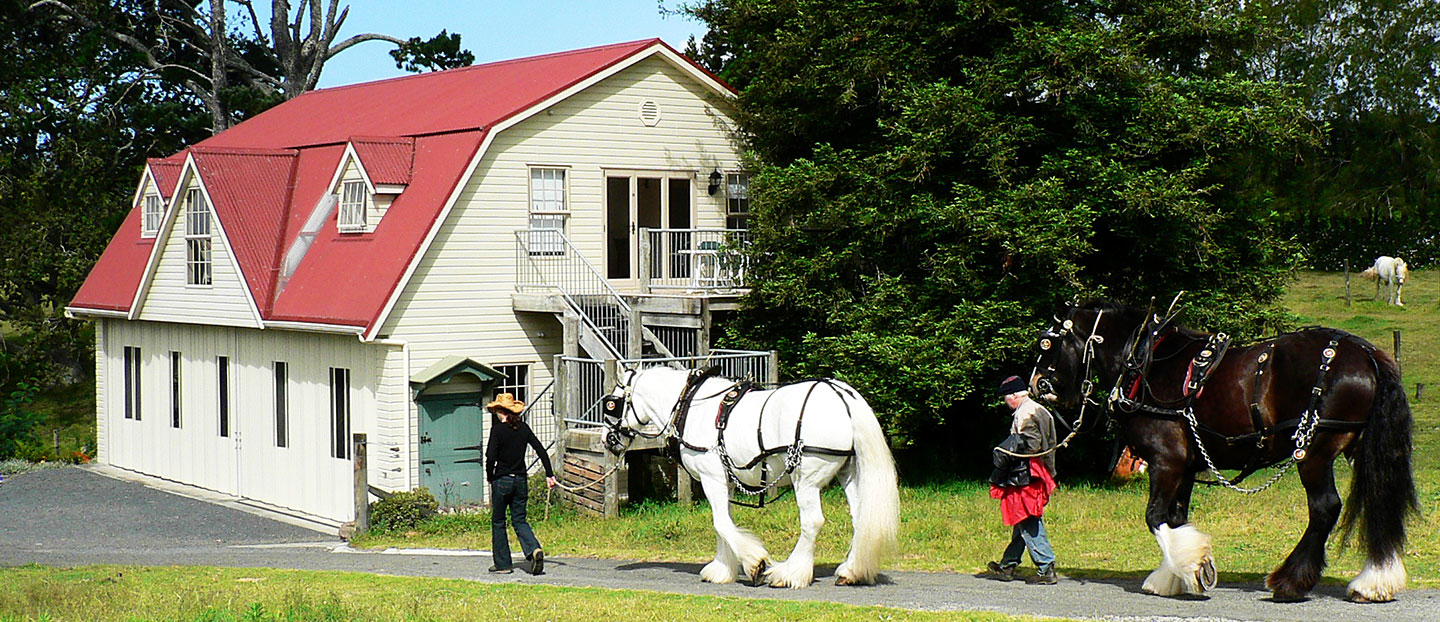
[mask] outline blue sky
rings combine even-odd
[[[700,37],[706,29],[700,22],[677,15],[661,15],[661,6],[675,8],[679,0],[483,0],[461,1],[421,0],[347,0],[351,10],[337,41],[366,31],[406,38],[434,36],[442,29],[461,34],[463,46],[476,54],[476,64],[586,47],[658,37],[682,52],[688,36]],[[318,86],[330,87],[405,75],[389,56],[390,44],[374,40],[351,48],[327,62]]]

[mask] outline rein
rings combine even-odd
[[[999,446],[994,449],[1017,458],[1037,458],[1052,454],[1062,447],[1068,447],[1069,443],[1076,437],[1082,428],[1085,418],[1085,409],[1092,404],[1100,404],[1090,398],[1095,386],[1090,378],[1091,365],[1095,359],[1095,345],[1105,342],[1103,336],[1097,334],[1099,324],[1105,313],[1102,309],[1097,315],[1089,336],[1083,340],[1082,361],[1085,366],[1085,371],[1081,385],[1082,389],[1082,399],[1080,411],[1068,435],[1054,446],[1044,451],[1028,454],[1013,452]],[[1073,330],[1073,319],[1074,308],[1070,316],[1062,324],[1061,332],[1053,335],[1058,338],[1073,336],[1078,339],[1079,335]],[[1049,337],[1041,340],[1041,350],[1048,350],[1050,346]],[[1031,378],[1035,377],[1042,354],[1037,357],[1035,368],[1032,371]],[[1047,368],[1050,373],[1054,372],[1053,364]],[[1041,380],[1047,387],[1049,383],[1045,380]]]

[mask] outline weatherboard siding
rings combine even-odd
[[[285,508],[338,523],[353,519],[353,467],[351,461],[330,456],[330,367],[351,369],[351,432],[370,432],[370,457],[390,453],[380,449],[405,442],[393,432],[404,428],[404,412],[382,397],[397,390],[380,386],[388,377],[382,372],[399,347],[361,343],[352,336],[104,319],[105,350],[97,355],[97,414],[107,432],[101,445],[103,463]],[[139,421],[124,419],[124,345],[142,348],[142,416]],[[277,448],[274,412],[274,361],[289,363],[289,446]],[[219,437],[218,355],[229,357],[231,406],[230,437]],[[182,353],[182,421],[179,429],[171,426],[170,351]],[[401,464],[394,459],[375,459],[370,462],[370,481],[383,488],[387,478],[380,473]],[[391,472],[388,479],[404,479],[404,474]]]
[[[736,153],[717,112],[718,97],[660,58],[649,58],[496,135],[393,310],[380,334],[406,340],[411,346],[411,371],[419,370],[449,354],[469,356],[491,364],[535,362],[531,384],[538,390],[550,380],[550,358],[562,350],[560,323],[551,315],[514,312],[510,297],[515,288],[516,230],[528,227],[529,176],[531,167],[561,167],[567,170],[569,220],[566,233],[596,269],[604,270],[604,179],[606,170],[650,171],[691,176],[697,227],[721,227],[724,223],[724,193],[710,196],[704,192],[710,170],[732,170],[738,165]],[[661,109],[661,121],[654,128],[642,124],[639,111],[642,100],[656,101]]]
[[[100,319],[95,322],[95,373],[96,437],[96,446],[91,448],[92,454],[96,461],[104,463],[108,461],[108,452],[107,448],[108,434],[107,407],[108,403],[107,390],[107,380],[109,373],[109,361],[106,329],[111,320]]]
[[[210,212],[212,249],[212,284],[208,286],[187,285],[184,209],[184,195],[193,184],[178,193],[178,203],[167,214],[171,227],[165,239],[146,293],[140,304],[139,320],[233,326],[256,326],[256,320],[243,279],[214,214],[213,207]]]

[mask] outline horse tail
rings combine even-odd
[[[1353,453],[1353,475],[1342,521],[1342,541],[1347,540],[1358,526],[1358,540],[1366,553],[1365,568],[1350,584],[1351,595],[1370,600],[1390,600],[1405,585],[1406,577],[1402,557],[1406,540],[1406,521],[1420,512],[1412,470],[1412,417],[1397,364],[1389,355],[1377,350],[1372,355],[1377,373],[1377,386],[1366,426],[1361,432]]]
[[[881,427],[872,408],[861,398],[850,403],[850,414],[853,432],[856,465],[853,477],[857,479],[859,491],[852,514],[855,520],[849,574],[852,582],[864,584],[874,583],[884,557],[896,548],[899,519],[899,505],[898,482],[894,460]]]

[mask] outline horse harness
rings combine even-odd
[[[714,423],[717,433],[716,445],[712,448],[702,447],[686,441],[683,436],[690,411],[699,389],[705,380],[715,376],[720,371],[716,365],[702,370],[692,370],[687,376],[686,384],[672,409],[670,436],[667,443],[667,455],[684,466],[680,459],[680,447],[703,454],[714,450],[719,456],[729,478],[739,491],[747,495],[760,495],[760,500],[756,505],[731,499],[731,503],[748,507],[763,507],[765,494],[773,489],[799,466],[802,455],[855,456],[855,449],[837,449],[806,445],[800,435],[809,400],[818,387],[827,386],[839,395],[849,418],[850,412],[849,402],[844,399],[846,394],[857,397],[850,389],[827,378],[801,380],[778,386],[777,389],[807,382],[813,383],[807,392],[795,425],[794,442],[766,449],[763,437],[763,427],[759,424],[773,392],[766,397],[757,414],[756,440],[759,451],[755,458],[742,465],[735,465],[725,444],[725,434],[731,414],[740,401],[752,391],[763,388],[761,384],[749,379],[739,381],[725,391],[718,407]],[[766,482],[765,459],[781,453],[786,453],[784,473]],[[758,464],[762,467],[761,486],[749,486],[739,479],[737,472],[753,468]],[[701,399],[710,399],[713,395]]]
[[[1332,331],[1330,340],[1322,351],[1316,379],[1307,405],[1299,417],[1266,427],[1261,408],[1263,382],[1280,335],[1269,339],[1258,356],[1249,411],[1254,431],[1239,435],[1227,435],[1198,421],[1194,414],[1194,404],[1203,392],[1205,385],[1228,351],[1231,339],[1224,332],[1210,336],[1205,345],[1190,361],[1182,388],[1184,407],[1174,409],[1146,404],[1140,389],[1149,384],[1144,381],[1156,349],[1169,333],[1164,331],[1169,320],[1156,317],[1140,327],[1132,342],[1132,350],[1125,363],[1126,373],[1122,374],[1111,394],[1111,405],[1126,413],[1142,413],[1157,418],[1182,419],[1188,424],[1205,461],[1217,483],[1244,492],[1259,492],[1280,478],[1294,462],[1304,461],[1316,430],[1347,431],[1363,429],[1365,422],[1321,419],[1319,409],[1325,386],[1326,377],[1337,354],[1337,346],[1348,334],[1341,331]],[[1289,457],[1290,463],[1258,489],[1241,489],[1237,485],[1254,472],[1279,462],[1267,459],[1261,450],[1267,440],[1291,428],[1296,447]],[[1201,438],[1201,433],[1217,438],[1232,446],[1253,441],[1255,448],[1253,456],[1234,479],[1225,478],[1214,465]],[[1375,349],[1360,341],[1361,346],[1368,354]],[[1131,385],[1128,391],[1120,391],[1127,384]],[[1319,330],[1314,327],[1298,331]]]

